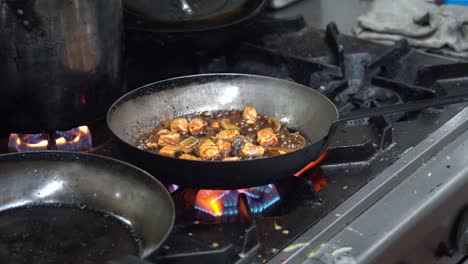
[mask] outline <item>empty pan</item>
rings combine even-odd
[[[173,202],[165,187],[147,173],[133,166],[111,159],[95,155],[63,152],[31,152],[18,154],[7,154],[0,157],[0,263],[100,263],[130,255],[138,256],[142,259],[154,252],[167,237],[173,225],[175,214]]]
[[[388,106],[377,109],[356,112],[340,117],[336,107],[329,99],[309,87],[285,80],[261,76],[237,74],[207,74],[176,78],[150,84],[128,93],[116,101],[108,112],[107,119],[108,125],[122,149],[133,162],[164,181],[192,187],[215,189],[234,189],[268,184],[285,177],[289,177],[314,160],[327,148],[330,139],[329,135],[340,122],[353,119],[416,110],[433,106],[468,101],[468,96],[446,97],[406,104]],[[287,123],[289,128],[298,131],[308,139],[309,145],[302,149],[282,155],[259,159],[227,162],[219,161],[196,161],[167,157],[136,148],[135,144],[138,136],[149,131],[162,121],[172,119],[181,115],[206,111],[233,109],[242,109],[246,106],[253,106],[261,113]]]

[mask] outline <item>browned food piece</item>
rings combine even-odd
[[[199,141],[199,148],[201,148],[207,146],[215,145],[215,144],[212,140],[208,139],[203,139]]]
[[[254,124],[256,121],[257,117],[257,113],[255,108],[251,107],[245,107],[244,111],[242,116],[246,123],[249,124]]]
[[[199,142],[200,141],[196,138],[192,136],[189,137],[185,139],[180,142],[180,146],[183,152],[188,153],[194,150],[198,144]]]
[[[216,144],[220,152],[223,156],[227,156],[231,151],[231,143],[228,141],[223,140],[219,140]]]
[[[199,160],[201,159],[193,155],[187,154],[183,154],[179,156],[179,158],[189,160]]]
[[[265,146],[273,146],[278,144],[278,139],[275,134],[272,128],[265,128],[263,129],[262,129],[257,132],[257,141],[260,145]]]
[[[166,156],[173,157],[177,154],[176,153],[180,151],[180,148],[177,146],[169,145],[167,145],[160,149],[159,154]]]
[[[189,125],[189,132],[193,135],[198,133],[201,131],[205,130],[206,126],[207,126],[207,122],[200,118],[195,118],[190,121],[188,127]]]
[[[160,130],[158,133],[157,131],[157,135],[166,134],[171,133],[169,132],[172,132],[167,129],[164,129]]]
[[[200,144],[199,151],[199,155],[202,159],[207,160],[219,158],[221,154],[218,148],[214,142],[210,140],[207,140]]]
[[[226,157],[222,159],[224,160],[222,161],[240,161],[240,157]]]
[[[264,149],[262,146],[258,146],[251,143],[246,143],[242,148],[240,152],[240,153],[242,156],[247,158],[252,157],[259,157],[263,156],[265,150]]]
[[[170,133],[161,134],[159,137],[157,144],[160,146],[173,145],[177,145],[180,143],[181,137],[179,133],[175,132],[168,132]]]
[[[238,130],[228,129],[227,130],[223,130],[219,132],[216,136],[217,139],[220,140],[225,140],[231,142],[235,140],[236,138],[240,136],[240,132]]]
[[[146,147],[149,148],[157,148],[158,146],[157,142],[152,140],[148,140],[147,144],[146,142]]]
[[[229,119],[223,118],[225,119],[221,119],[220,123],[219,121],[221,127],[224,129],[229,130],[240,130],[240,127],[239,127],[231,122]]]
[[[172,121],[171,120],[170,127],[171,131],[178,132],[184,134],[186,134],[188,131],[188,122],[186,118],[177,118]]]
[[[220,129],[220,125],[219,122],[215,121],[217,122],[213,122],[211,125],[211,127],[215,130],[219,130]]]

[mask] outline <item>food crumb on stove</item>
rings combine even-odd
[[[163,247],[163,248],[167,250],[171,248],[170,247],[166,245]]]
[[[427,176],[430,177],[431,177],[432,173],[430,171]]]
[[[343,190],[346,190],[348,187],[349,186],[345,186],[344,185]]]
[[[288,233],[289,235],[289,230],[283,230],[282,233],[287,235]]]
[[[319,250],[325,246],[325,243],[322,243],[310,252],[307,257],[310,258],[314,256],[315,256],[315,255]]]
[[[446,156],[446,159],[449,160],[452,158],[450,156]]]
[[[398,144],[395,142],[391,144],[390,144],[387,149],[388,150],[389,150],[396,146]]]
[[[289,252],[302,247],[306,244],[304,243],[297,243],[292,245],[291,245],[287,247],[282,251],[286,252]]]
[[[189,231],[188,236],[192,236],[192,233],[190,232]]]
[[[214,241],[211,245],[211,247],[215,248],[219,247],[219,243],[215,242]]]
[[[274,229],[276,230],[280,230],[283,228],[274,221]]]
[[[334,256],[342,255],[342,254],[352,251],[352,247],[341,247],[343,248],[339,248],[334,251],[333,251],[331,255]]]
[[[272,248],[271,251],[273,254],[276,254],[279,250],[275,248]]]
[[[341,217],[343,215],[336,213],[338,214],[335,214],[336,217]]]
[[[372,144],[374,147],[378,147],[378,145],[374,143]]]
[[[237,255],[241,258],[244,258],[245,256],[245,254],[241,253],[240,253]]]
[[[196,224],[200,224],[200,221],[197,220],[192,223]]]

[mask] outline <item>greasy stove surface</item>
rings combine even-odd
[[[341,35],[333,25],[329,25],[326,32],[300,26],[300,21],[292,19],[289,27],[254,40],[248,40],[227,49],[215,52],[191,51],[174,53],[161,51],[149,36],[140,36],[136,39],[129,38],[129,67],[128,81],[130,88],[173,76],[212,72],[235,72],[261,74],[282,78],[288,78],[319,90],[334,101],[342,113],[362,108],[367,108],[447,94],[457,93],[457,88],[468,84],[468,78],[463,78],[465,64],[440,57],[419,53],[409,49],[404,41],[393,47],[377,45]],[[251,216],[244,195],[239,195],[238,216],[225,221],[221,218],[207,217],[192,208],[197,191],[182,187],[173,193],[177,209],[177,220],[171,235],[158,253],[148,259],[160,263],[192,263],[196,262],[223,263],[229,262],[262,263],[273,257],[279,250],[288,250],[292,241],[306,231],[329,212],[391,164],[403,153],[417,144],[462,109],[462,104],[448,107],[350,122],[339,128],[325,162],[300,177],[293,177],[277,184],[281,198],[274,208],[261,215]],[[97,153],[123,159],[112,142],[98,149]],[[326,186],[317,189],[317,179],[327,182]]]

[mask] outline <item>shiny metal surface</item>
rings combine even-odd
[[[254,106],[259,113],[276,118],[282,122],[287,123],[289,128],[300,131],[313,144],[328,135],[329,129],[338,118],[338,112],[334,104],[323,95],[313,89],[300,84],[280,79],[255,75],[229,74],[204,74],[175,78],[148,85],[131,92],[121,98],[113,105],[108,114],[108,123],[112,131],[122,140],[133,145],[142,133],[150,131],[159,123],[183,115],[208,111],[231,109],[242,109],[247,106]]]
[[[323,95],[311,88],[289,81],[264,76],[241,74],[202,74],[171,79],[150,84],[128,93],[115,102],[108,112],[107,123],[122,151],[132,162],[164,182],[205,189],[234,189],[265,185],[293,175],[309,163],[318,158],[324,147],[330,127],[338,119],[338,112],[334,104]],[[247,106],[254,106],[258,112],[277,119],[287,124],[288,128],[299,131],[306,137],[310,144],[304,148],[282,155],[258,159],[226,162],[220,161],[195,161],[164,156],[135,147],[136,140],[142,133],[152,131],[159,123],[182,115],[207,111],[233,109],[242,109]]]
[[[270,8],[277,9],[283,8],[293,3],[300,1],[301,0],[269,0],[268,4]]]
[[[0,73],[0,120],[2,127],[7,128],[12,132],[33,132],[69,129],[84,124],[102,117],[114,99],[123,93],[122,54],[122,0],[72,0],[68,1],[56,0],[34,0],[32,1],[3,1],[0,7]]]
[[[174,205],[171,197],[163,185],[145,172],[131,165],[116,160],[96,155],[54,151],[50,152],[37,152],[10,154],[0,156],[0,211],[31,205],[32,206],[54,204],[74,206],[78,205],[115,215],[129,222],[140,234],[143,240],[143,249],[141,257],[145,257],[155,251],[167,237],[174,223],[175,213]]]

